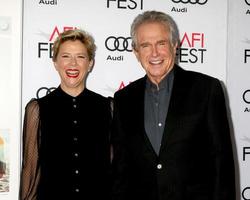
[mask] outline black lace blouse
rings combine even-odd
[[[83,197],[93,197],[90,199],[109,199],[110,189],[110,158],[109,129],[111,118],[110,104],[108,99],[85,88],[83,92],[76,97],[66,94],[59,86],[55,91],[40,99],[31,100],[26,106],[23,133],[23,157],[21,179],[20,198],[23,200],[40,199],[44,200],[55,199],[67,199],[66,196],[73,200],[82,199],[86,199]]]

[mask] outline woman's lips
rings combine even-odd
[[[78,77],[79,73],[79,70],[75,69],[69,69],[67,70],[66,71],[66,75],[71,78],[75,78]]]

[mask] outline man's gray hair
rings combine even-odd
[[[179,31],[177,26],[175,22],[171,16],[162,12],[156,11],[146,11],[141,14],[138,15],[134,20],[131,26],[131,29],[130,34],[132,38],[132,46],[136,51],[137,42],[136,33],[139,26],[145,23],[156,22],[163,24],[170,33],[170,41],[172,45],[180,44],[179,43]]]

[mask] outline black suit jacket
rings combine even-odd
[[[144,96],[146,81],[146,76],[132,83],[123,89],[115,93],[114,100],[114,115],[112,135],[112,140],[114,152],[113,167],[113,199],[140,200],[235,200],[234,172],[234,163],[226,107],[222,88],[219,80],[197,72],[186,71],[175,65],[174,72],[174,81],[172,93],[159,155],[156,154],[146,134],[144,126]]]

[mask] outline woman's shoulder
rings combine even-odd
[[[39,107],[38,100],[39,99],[33,98],[26,104],[26,109],[33,109]]]
[[[108,101],[108,98],[104,96],[103,95],[96,92],[92,90],[86,89],[86,91],[85,91],[88,96],[92,98],[95,98],[97,100],[106,102],[104,101]]]
[[[28,116],[33,116],[33,118],[37,118],[38,115],[39,117],[39,109],[40,111],[39,106],[39,104],[37,99],[34,98],[32,99],[26,104],[25,111],[25,115]]]

